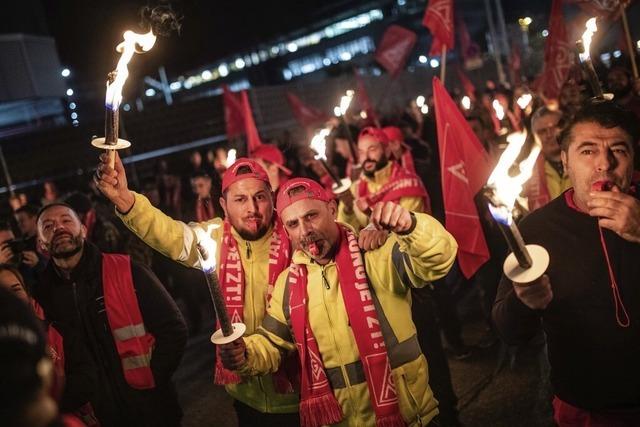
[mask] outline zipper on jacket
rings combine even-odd
[[[323,281],[324,285],[327,290],[330,289],[330,286],[328,281],[325,275],[325,268],[323,265],[321,269],[321,274]]]
[[[246,244],[247,248],[246,249],[246,253],[247,259],[250,259],[252,254],[252,251],[250,243],[247,240]]]

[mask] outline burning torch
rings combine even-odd
[[[358,161],[357,154],[355,146],[355,142],[345,118],[346,113],[349,108],[355,94],[354,90],[347,90],[345,94],[341,97],[339,106],[334,106],[334,115],[340,119],[340,124],[346,132],[349,142],[349,146],[352,157],[353,157],[354,167],[358,166]]]
[[[109,166],[114,169],[115,161],[115,150],[118,150],[130,147],[131,143],[126,140],[118,138],[119,130],[119,107],[122,101],[122,91],[129,74],[128,68],[128,64],[135,53],[143,53],[149,51],[155,43],[156,37],[151,29],[147,34],[139,34],[129,30],[123,34],[124,41],[119,44],[116,49],[121,55],[115,70],[108,74],[106,85],[105,114],[105,138],[94,138],[91,142],[94,147],[107,150],[109,157]]]
[[[313,151],[315,153],[314,158],[320,161],[323,167],[333,181],[332,190],[334,194],[339,195],[349,190],[351,185],[351,180],[348,178],[340,179],[330,167],[327,163],[326,150],[326,138],[330,133],[330,129],[324,128],[315,134],[310,143],[310,147]]]
[[[211,337],[211,342],[217,345],[230,343],[243,336],[246,330],[246,325],[242,323],[231,323],[220,287],[216,269],[216,259],[217,243],[211,237],[210,231],[220,226],[211,224],[206,231],[200,229],[196,229],[197,247],[201,269],[204,273],[210,295],[220,328],[213,333]]]
[[[533,282],[544,274],[549,264],[549,254],[542,246],[525,243],[518,228],[513,219],[513,211],[516,200],[522,191],[523,185],[530,177],[541,147],[538,143],[534,145],[527,158],[518,163],[519,173],[512,177],[509,172],[512,168],[527,138],[526,132],[511,133],[507,138],[508,145],[490,176],[483,192],[489,201],[488,206],[492,216],[496,221],[512,252],[506,259],[503,265],[503,270],[506,276],[513,282],[524,284]]]
[[[237,151],[234,147],[227,152],[226,157],[225,166],[227,169],[229,168],[235,163],[237,155]]]
[[[585,72],[595,98],[601,100],[605,100],[605,96],[604,94],[590,56],[590,47],[594,33],[597,32],[597,27],[596,18],[592,17],[585,23],[585,31],[580,40],[576,41],[576,46],[578,51],[580,62],[582,65]]]

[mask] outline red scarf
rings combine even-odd
[[[416,173],[414,161],[413,156],[411,152],[411,148],[405,144],[403,144],[404,150],[404,151],[400,159],[401,164],[403,168],[404,168],[411,173],[415,175],[416,175]]]
[[[196,218],[197,222],[205,222],[210,220],[215,217],[215,212],[211,197],[209,198],[203,199],[199,198],[196,201]]]
[[[245,285],[245,277],[237,243],[231,232],[231,223],[226,219],[224,226],[220,257],[219,280],[229,317],[232,323],[243,322],[243,316]],[[285,269],[290,260],[290,246],[288,238],[280,221],[276,221],[271,238],[269,252],[269,264],[267,298],[269,302],[278,275]],[[215,384],[238,384],[241,380],[237,374],[224,368],[217,348],[217,355],[215,373]],[[292,391],[290,384],[283,384],[284,379],[279,376],[274,378],[277,390]],[[220,327],[219,321],[216,327]]]
[[[397,202],[404,197],[421,197],[423,201],[425,212],[431,212],[430,201],[428,194],[420,178],[399,165],[396,161],[392,165],[391,175],[388,182],[384,185],[376,193],[370,194],[367,181],[361,177],[358,184],[358,206],[367,208],[371,210],[376,203],[390,201]]]
[[[346,228],[340,227],[340,242],[336,257],[339,281],[345,307],[364,369],[377,427],[393,427],[406,426],[400,412],[393,378],[384,340],[375,308],[373,304],[363,258],[355,234]],[[290,283],[290,304],[291,320],[302,370],[300,414],[302,427],[316,427],[340,422],[344,416],[327,378],[319,349],[309,323],[307,305],[307,271],[305,265],[291,265],[289,277]]]
[[[526,192],[528,199],[529,210],[533,211],[547,204],[551,199],[548,189],[545,171],[545,161],[543,156],[539,155],[536,161],[534,171],[526,186]]]

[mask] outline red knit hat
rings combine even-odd
[[[375,127],[369,126],[364,128],[360,132],[358,136],[358,140],[365,136],[370,136],[379,142],[383,144],[387,144],[390,140],[382,129]]]
[[[393,141],[404,141],[404,136],[400,128],[399,128],[395,126],[388,126],[383,128],[382,129],[383,133],[387,136],[388,140]]]
[[[328,202],[334,199],[334,196],[327,191],[322,185],[317,182],[307,178],[293,178],[285,183],[279,190],[277,195],[276,208],[277,212],[280,213],[286,208],[299,200],[310,199],[318,200]],[[299,187],[303,187],[303,191],[290,191]]]
[[[270,189],[270,184],[268,176],[265,170],[256,161],[246,158],[238,158],[224,173],[222,179],[222,192],[226,191],[233,183],[246,179],[251,178],[257,179],[266,183]],[[243,167],[247,167],[250,171],[249,173],[238,174],[238,170]]]

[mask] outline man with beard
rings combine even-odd
[[[38,238],[42,248],[51,258],[34,291],[35,298],[64,340],[66,388],[65,394],[79,396],[91,402],[101,426],[179,426],[182,414],[171,378],[179,363],[187,340],[186,327],[177,307],[153,273],[122,255],[101,253],[96,246],[86,241],[86,231],[77,214],[69,205],[54,203],[43,208],[38,215]]]
[[[218,218],[206,222],[186,224],[172,219],[153,207],[145,197],[128,189],[126,175],[120,159],[116,156],[115,170],[109,167],[107,157],[103,155],[95,179],[99,189],[115,204],[117,213],[125,225],[149,245],[164,255],[189,267],[200,267],[198,250],[199,234],[205,233],[217,243],[216,262],[221,288],[230,318],[247,326],[247,333],[253,333],[261,323],[271,321],[265,314],[277,276],[288,265],[290,258],[290,244],[281,224],[274,215],[273,197],[267,173],[257,162],[244,158],[239,159],[223,174],[221,206],[225,213],[225,220]],[[227,391],[235,400],[234,405],[241,426],[270,425],[281,427],[298,425],[298,399],[284,369],[272,375],[243,379],[223,367],[218,356],[215,371],[215,382],[226,386]]]
[[[538,157],[532,178],[527,182],[525,190],[528,198],[528,206],[530,211],[540,208],[557,197],[572,185],[565,171],[561,159],[561,149],[557,138],[562,128],[563,113],[558,110],[552,110],[544,105],[532,114],[531,127],[536,143],[541,145],[541,153]]]
[[[279,276],[268,311],[269,321],[262,324],[257,333],[223,346],[222,355],[225,366],[236,370],[242,375],[263,375],[278,369],[284,354],[297,353],[301,364],[301,426],[318,427],[322,425],[359,426],[425,426],[437,415],[437,403],[430,388],[427,362],[416,339],[416,328],[412,321],[410,288],[444,276],[454,262],[457,246],[455,240],[434,218],[422,213],[414,213],[393,202],[380,202],[373,206],[371,221],[376,228],[390,231],[390,236],[380,249],[361,253],[355,233],[348,227],[336,222],[337,207],[334,198],[319,183],[305,178],[296,178],[287,182],[278,193],[277,210],[296,250],[290,268]]]
[[[639,120],[640,118],[640,97],[634,91],[632,75],[628,69],[620,65],[615,65],[608,70],[607,77],[607,86],[609,91],[614,94],[614,102],[626,109],[634,113]]]
[[[527,216],[518,226],[526,243],[542,245],[549,252],[550,263],[545,275],[531,283],[512,283],[503,276],[493,310],[493,319],[505,342],[516,344],[526,342],[542,327],[547,338],[552,385],[556,396],[553,403],[555,420],[559,426],[623,426],[640,425],[640,365],[637,360],[640,353],[640,289],[637,285],[640,274],[640,207],[636,189],[632,183],[634,146],[640,139],[640,129],[634,115],[611,102],[602,102],[583,107],[560,135],[562,161],[574,188]]]
[[[429,197],[425,188],[419,177],[405,169],[397,162],[391,160],[391,151],[388,138],[382,130],[374,127],[366,127],[360,133],[358,139],[358,154],[362,169],[360,177],[352,186],[351,191],[342,197],[338,212],[338,220],[360,230],[368,224],[368,216],[371,212],[372,206],[381,201],[392,201],[399,204],[409,211],[430,212]]]

